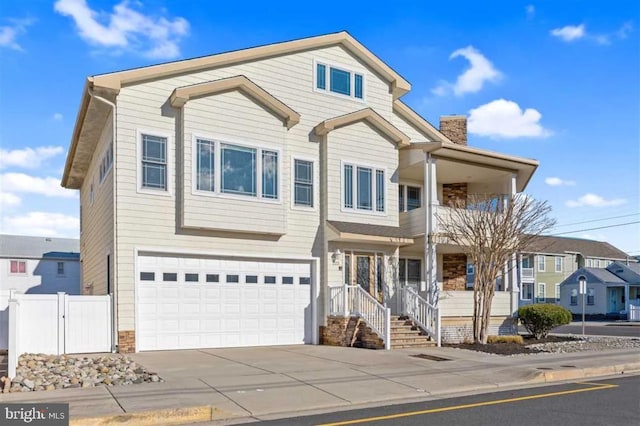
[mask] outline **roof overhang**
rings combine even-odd
[[[246,62],[337,45],[341,46],[353,54],[389,83],[392,96],[396,99],[407,93],[411,88],[410,83],[366,48],[346,31],[256,47],[202,57],[178,61],[95,76],[94,81],[96,85],[118,90],[123,86],[146,80],[162,78],[178,74],[189,73]]]
[[[411,149],[421,149],[425,152],[430,153],[433,158],[440,158],[452,161],[486,167],[490,167],[495,169],[513,173],[516,175],[516,181],[517,191],[521,192],[525,189],[538,166],[539,162],[536,160],[512,156],[458,144],[442,142],[430,142],[432,143],[412,144]]]
[[[408,237],[402,234],[402,229],[394,227],[343,222],[327,221],[327,237],[329,242],[341,242],[373,244],[396,246],[401,246],[412,245],[414,242],[413,238]]]
[[[393,111],[413,126],[430,137],[434,141],[440,141],[449,143],[453,143],[434,126],[399,99],[393,100]]]
[[[170,102],[173,107],[181,108],[191,99],[208,96],[231,91],[240,91],[260,104],[272,113],[282,119],[288,129],[300,122],[300,114],[272,95],[245,76],[240,75],[232,77],[193,85],[176,88],[172,93],[170,97]]]
[[[330,119],[324,121],[315,126],[314,131],[317,135],[323,136],[338,128],[347,126],[362,121],[366,122],[372,126],[386,137],[394,142],[400,147],[409,145],[410,141],[409,137],[388,121],[381,116],[371,108],[364,108],[364,109],[340,116]]]

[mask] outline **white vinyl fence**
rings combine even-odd
[[[25,353],[41,353],[50,354],[112,352],[111,307],[111,296],[74,296],[63,293],[51,294],[20,294],[11,292],[0,292],[0,309],[3,313],[0,317],[0,349],[8,349],[9,375],[15,375],[15,368],[19,355]]]
[[[629,308],[629,321],[640,321],[640,305],[630,305]]]

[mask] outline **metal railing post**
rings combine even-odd
[[[346,284],[344,285],[343,296],[343,303],[344,303],[343,307],[344,317],[347,317],[349,312],[348,307],[348,285]]]

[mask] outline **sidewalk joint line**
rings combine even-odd
[[[337,398],[350,404],[353,404],[353,402],[334,394],[328,391],[322,389],[313,384],[304,381],[296,378],[285,373],[282,373],[283,375],[292,379],[299,383],[306,385],[325,393],[336,398]]]
[[[109,388],[109,386],[105,386],[105,387],[107,391],[111,396],[120,408],[121,409],[123,413],[127,413],[127,412],[121,404],[117,398],[111,391]]]
[[[197,379],[211,389],[220,394],[229,401],[237,406],[244,411],[249,414],[250,417],[253,417],[253,413],[237,402],[228,396],[200,378]]]
[[[206,355],[219,358],[228,361],[232,362],[259,370],[272,374],[277,374],[277,372],[268,370],[260,367],[257,367],[253,365],[243,362],[229,358],[219,355],[210,353],[203,350],[198,350],[198,352],[200,352]]]

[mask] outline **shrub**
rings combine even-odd
[[[521,323],[536,340],[546,337],[553,328],[570,323],[572,318],[571,312],[565,308],[557,305],[549,304],[534,304],[525,306],[519,308],[518,315]]]
[[[490,335],[489,337],[488,335],[487,343],[508,343],[523,344],[523,337],[519,335]]]

